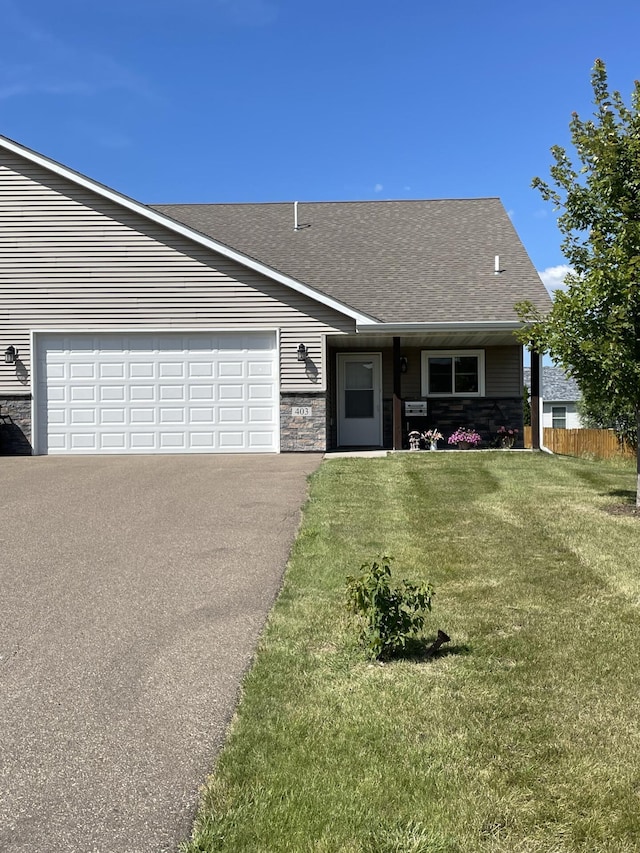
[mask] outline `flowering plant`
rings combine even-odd
[[[466,442],[474,446],[481,442],[481,436],[476,431],[472,429],[458,428],[448,439],[448,444],[458,444],[462,442]]]
[[[509,448],[513,447],[519,431],[518,429],[504,426],[500,426],[497,430],[499,444],[504,448]]]
[[[443,440],[444,436],[435,428],[434,429],[428,430],[424,433],[424,439],[431,443],[435,443],[439,440]]]

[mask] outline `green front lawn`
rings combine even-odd
[[[634,468],[537,454],[496,452],[399,454],[388,458],[331,460],[312,479],[310,496],[279,600],[270,618],[225,749],[206,791],[193,837],[184,851],[368,853],[482,853],[640,850],[640,518],[607,513],[608,505],[633,502]],[[401,660],[382,665],[368,661],[355,643],[355,630],[344,606],[345,577],[358,571],[362,562],[380,553],[392,555],[397,576],[434,582],[436,594],[429,632],[442,628],[453,638],[447,653],[431,661]]]

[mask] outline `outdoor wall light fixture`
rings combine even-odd
[[[12,345],[11,345],[5,350],[4,357],[5,364],[11,365],[14,364],[19,355],[19,351]]]
[[[401,355],[400,360],[400,369],[402,374],[406,374],[408,370],[408,361],[407,357]]]
[[[305,362],[308,357],[308,349],[303,343],[299,343],[297,350],[297,360],[300,362]]]

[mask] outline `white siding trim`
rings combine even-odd
[[[357,321],[360,325],[367,326],[378,322],[371,317],[355,310],[328,296],[245,255],[163,215],[134,200],[52,160],[20,145],[0,135],[0,146],[14,154],[30,161],[37,165],[140,215],[192,241],[200,244],[236,262],[311,298]]]
[[[357,330],[362,324],[366,333],[379,334],[399,334],[407,332],[442,332],[455,331],[459,332],[470,331],[497,332],[517,331],[525,326],[521,321],[466,321],[462,322],[436,321],[417,323],[388,323],[378,322],[373,325],[358,323]]]

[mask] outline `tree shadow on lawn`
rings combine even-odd
[[[395,654],[393,657],[389,658],[389,662],[395,660],[408,660],[416,662],[428,662],[454,655],[466,655],[471,654],[472,650],[471,646],[467,644],[453,644],[447,643],[442,645],[433,652],[432,647],[435,638],[430,639],[409,639],[403,651]]]
[[[627,503],[635,503],[636,497],[636,491],[632,490],[624,489],[614,489],[606,492],[601,493],[602,496],[606,496],[614,498],[619,498],[623,499]]]
[[[621,501],[616,503],[607,505],[603,508],[606,513],[613,515],[640,518],[640,510],[636,505],[636,492],[632,490],[611,490],[607,492],[601,493],[601,496],[621,499]]]

